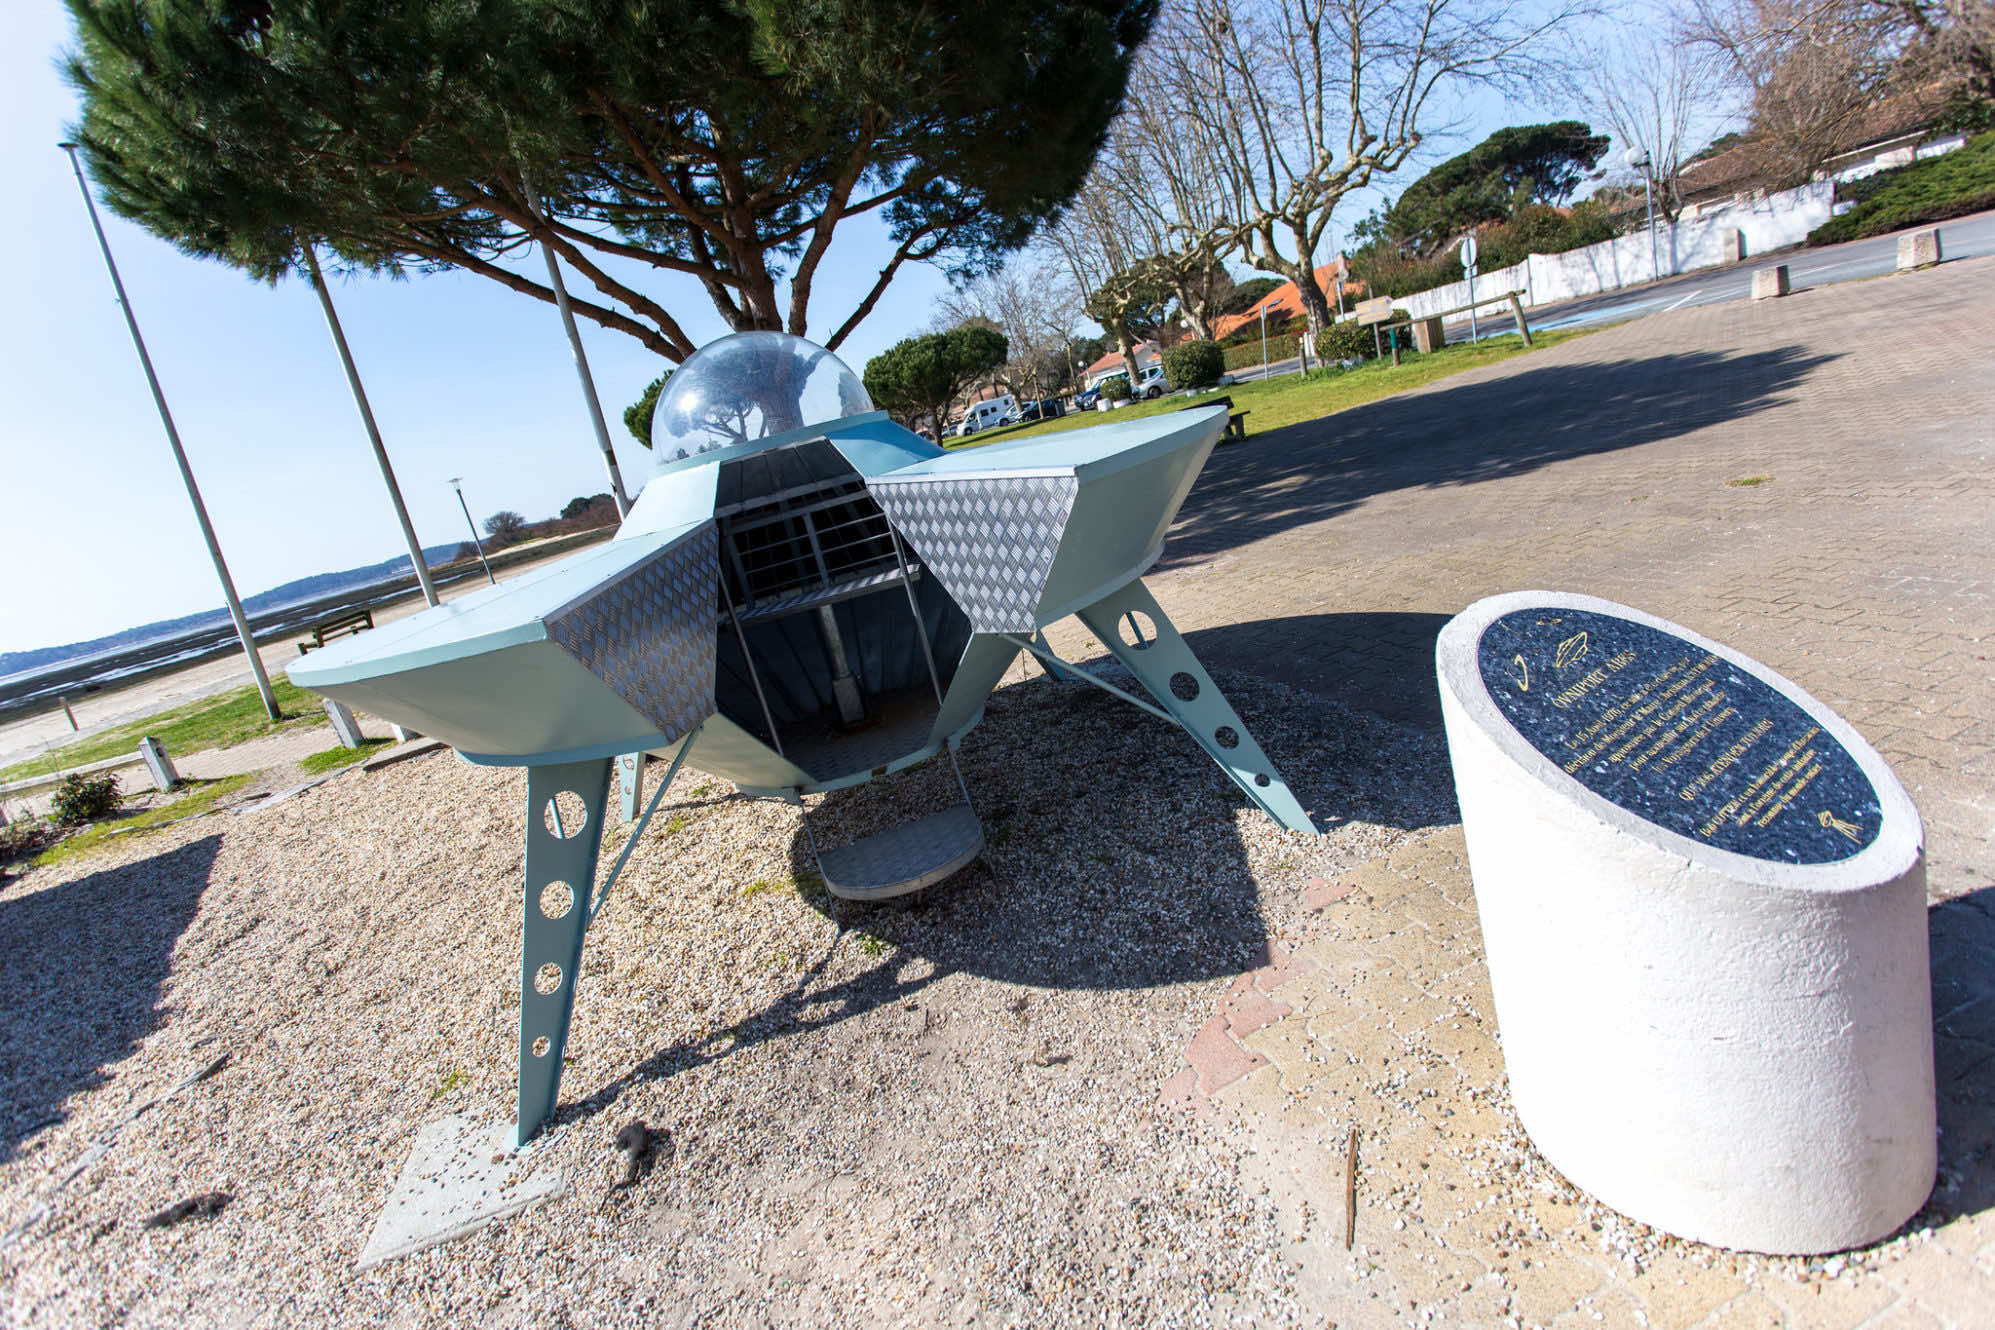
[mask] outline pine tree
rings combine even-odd
[[[552,246],[600,295],[577,291],[576,313],[634,337],[675,364],[695,349],[691,337],[632,267],[693,275],[732,328],[806,331],[812,289],[838,224],[870,213],[892,238],[892,254],[856,307],[823,340],[835,349],[907,262],[932,262],[959,276],[986,271],[1059,211],[1079,186],[1123,97],[1129,62],[1154,19],[1157,0],[998,0],[969,7],[903,0],[68,0],[78,35],[66,68],[84,103],[76,134],[108,206],[189,251],[273,280],[294,269],[315,242],[354,268],[393,273],[457,268],[551,301],[516,257],[533,242]]]

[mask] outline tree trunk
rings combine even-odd
[[[1209,288],[1205,283],[1178,283],[1173,289],[1179,301],[1179,308],[1196,338],[1213,341],[1213,319],[1211,311],[1216,302],[1209,297]]]
[[[1114,323],[1114,331],[1132,391],[1135,385],[1137,373],[1134,342],[1124,319],[1118,316]]]
[[[1313,347],[1315,338],[1332,324],[1333,313],[1327,297],[1316,279],[1313,267],[1298,265],[1298,270],[1291,278],[1297,288],[1307,322],[1307,334]]]

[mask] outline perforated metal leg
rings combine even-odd
[[[562,1066],[605,816],[613,759],[530,767],[526,843],[516,1144],[525,1144],[552,1114],[557,1103]]]
[[[622,755],[615,759],[618,782],[620,811],[623,822],[631,822],[636,819],[641,802],[647,754],[643,752]]]
[[[1150,692],[1167,712],[1201,745],[1255,804],[1286,828],[1314,834],[1317,830],[1271,763],[1142,582],[1134,580],[1078,612],[1078,616]]]

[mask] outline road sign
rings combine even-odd
[[[1476,267],[1478,254],[1478,247],[1476,239],[1472,234],[1463,238],[1459,252],[1461,263],[1465,270],[1472,270]]]
[[[1369,325],[1389,321],[1392,316],[1392,302],[1390,297],[1382,297],[1359,302],[1355,306],[1358,322],[1362,325]]]

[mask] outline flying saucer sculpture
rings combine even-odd
[[[785,334],[761,332],[723,338],[685,361],[656,405],[653,474],[612,542],[324,649],[289,667],[294,682],[447,742],[471,762],[529,767],[517,1140],[524,1143],[553,1111],[584,933],[624,860],[591,896],[614,761],[645,753],[671,763],[658,792],[684,762],[731,781],[745,794],[786,799],[852,786],[955,750],[1021,649],[1183,727],[1257,805],[1290,830],[1316,829],[1139,578],[1157,560],[1167,530],[1227,421],[1224,408],[1198,409],[947,453],[876,412],[858,378],[829,351]],[[844,847],[821,847],[803,822],[828,890],[847,899],[879,899],[929,887],[967,865],[983,848],[983,833],[958,767],[962,803]],[[1075,614],[1151,694],[1147,700],[1064,665],[1039,638],[1041,628]]]

